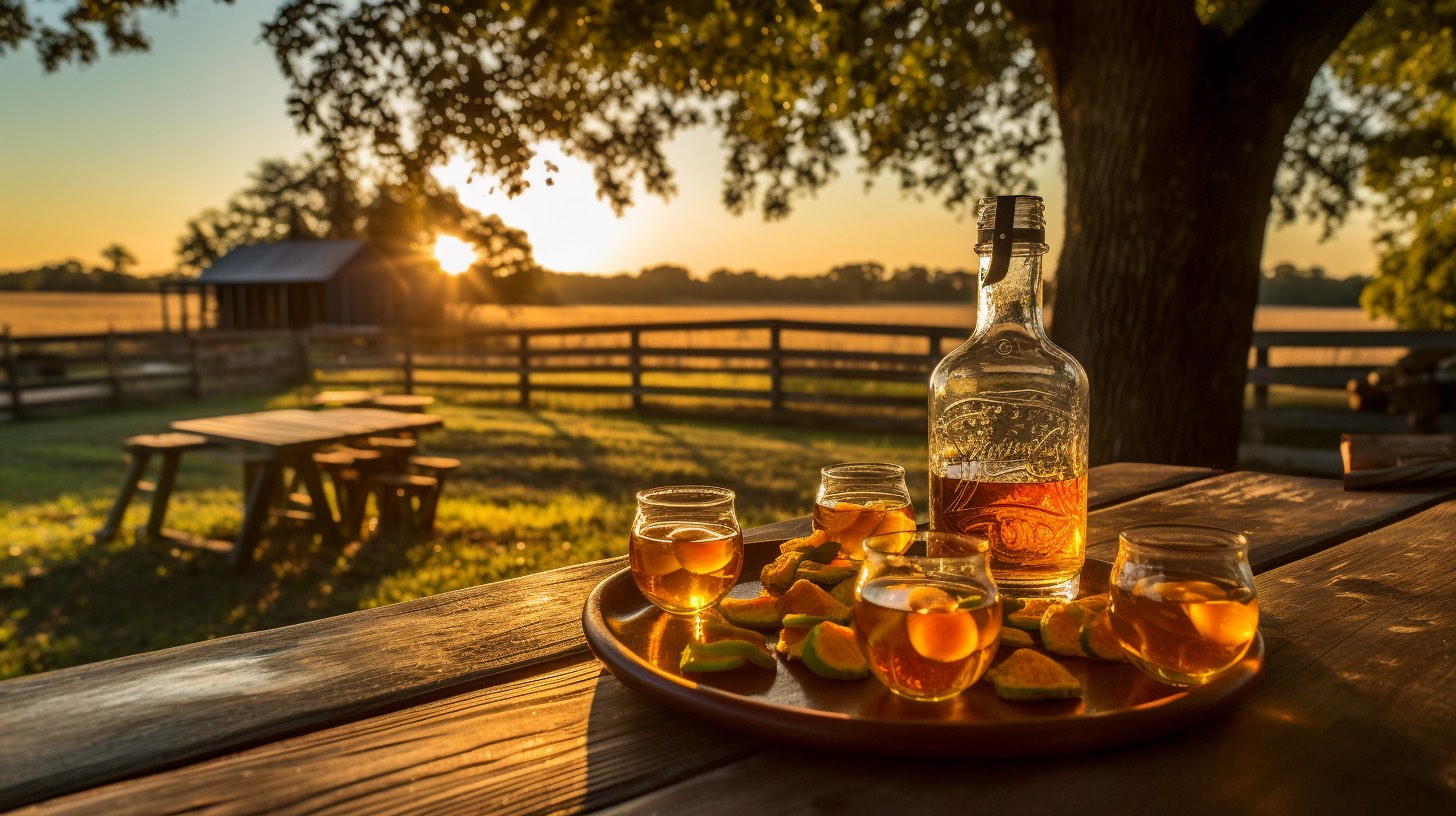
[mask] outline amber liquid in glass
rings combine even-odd
[[[911,504],[900,499],[871,499],[862,503],[834,500],[816,503],[812,516],[813,529],[825,531],[829,540],[838,541],[845,553],[856,558],[862,556],[864,539],[875,535],[914,530],[916,525]]]
[[[1152,577],[1140,579],[1129,592],[1127,588],[1114,585],[1110,590],[1111,606],[1110,620],[1130,659],[1158,678],[1177,685],[1198,685],[1238,662],[1253,642],[1258,625],[1258,601],[1247,588],[1198,578]]]
[[[1085,559],[1087,516],[1087,474],[1061,481],[1034,483],[979,481],[932,474],[930,482],[932,516],[930,529],[967,534],[983,533],[989,541],[989,568],[999,587],[1035,587],[1061,583],[1079,574]]]
[[[999,644],[1003,606],[998,599],[988,605],[977,591],[951,583],[894,576],[869,580],[860,591],[859,602],[854,605],[854,626],[859,643],[875,676],[887,686],[907,696],[924,700],[941,700],[956,695],[979,679],[989,666]]]
[[[629,549],[630,568],[638,587],[649,600],[672,612],[691,614],[713,606],[735,586],[740,571],[743,554],[743,539],[741,533],[726,526],[695,522],[665,522],[645,525],[632,532]]]

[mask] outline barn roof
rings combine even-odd
[[[310,283],[327,281],[367,247],[363,240],[308,240],[249,245],[235,249],[216,261],[201,274],[198,280],[205,283],[232,284],[276,283]]]

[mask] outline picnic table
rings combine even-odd
[[[329,546],[338,547],[344,544],[340,521],[323,488],[320,471],[313,459],[313,454],[329,445],[375,435],[413,433],[440,426],[444,421],[437,415],[364,408],[339,408],[326,411],[283,409],[170,422],[171,429],[201,436],[212,442],[241,448],[253,456],[256,469],[248,487],[241,527],[232,550],[234,564],[244,565],[252,558],[269,514],[269,502],[279,489],[285,467],[297,474],[311,501],[314,528]]]
[[[1246,699],[1191,730],[1132,747],[1053,759],[896,759],[893,746],[867,746],[882,756],[825,753],[744,736],[666,709],[620,685],[587,650],[580,623],[584,599],[596,584],[625,566],[625,558],[609,559],[280,629],[235,636],[0,683],[0,808],[24,806],[25,814],[190,812],[243,813],[798,813],[1077,813],[1456,812],[1456,510],[1452,491],[1434,489],[1352,493],[1328,479],[1118,463],[1091,471],[1090,558],[1111,560],[1119,530],[1139,522],[1189,520],[1244,530],[1250,539],[1267,653],[1263,674]],[[749,542],[775,541],[807,530],[806,519],[746,531]]]

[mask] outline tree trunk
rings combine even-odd
[[[1062,3],[1053,17],[1027,25],[1053,87],[1067,167],[1066,236],[1058,267],[1052,338],[1084,364],[1091,386],[1091,462],[1146,461],[1230,468],[1236,463],[1245,382],[1265,229],[1284,136],[1306,96],[1312,75],[1360,13],[1355,13],[1322,54],[1302,54],[1300,65],[1262,65],[1262,71],[1245,70],[1246,59],[1269,57],[1239,52],[1248,43],[1204,27],[1187,2]],[[1281,58],[1298,49],[1286,40]]]

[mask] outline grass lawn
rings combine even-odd
[[[137,542],[132,531],[145,522],[145,496],[135,500],[116,541],[102,546],[92,542],[124,474],[119,442],[127,435],[163,430],[169,420],[297,405],[290,394],[233,397],[105,414],[0,425],[0,665],[1,679],[237,633],[274,627],[624,553],[636,489],[666,483],[710,482],[737,490],[739,518],[744,528],[809,512],[820,466],[853,459],[904,463],[917,508],[925,509],[926,456],[924,435],[831,431],[613,414],[439,404],[447,429],[424,436],[423,449],[464,461],[442,499],[436,536],[433,540],[369,538],[340,552],[326,551],[307,536],[281,528],[269,537],[252,569],[239,576],[217,554]],[[241,519],[241,465],[226,453],[203,452],[184,456],[167,526],[215,537],[231,537]]]

